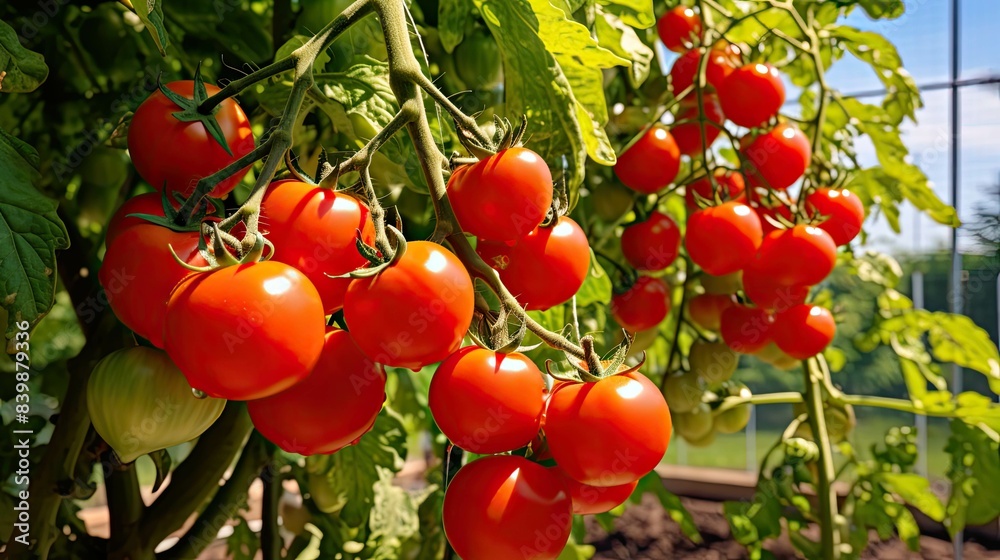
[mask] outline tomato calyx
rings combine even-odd
[[[176,232],[196,232],[202,229],[201,223],[209,216],[224,216],[225,209],[221,201],[207,196],[197,203],[192,215],[183,215],[178,208],[183,208],[187,199],[179,192],[172,193],[174,199],[180,206],[175,206],[170,200],[168,189],[164,188],[161,193],[163,215],[140,213],[130,213],[125,217],[134,217],[169,229]]]
[[[364,242],[360,231],[357,232],[356,245],[359,251],[369,262],[371,266],[357,269],[348,273],[340,275],[326,275],[332,278],[341,278],[360,279],[374,277],[384,270],[396,264],[403,256],[407,249],[407,242],[401,230],[391,225],[385,225],[386,230],[396,241],[391,254],[387,255],[382,254],[377,248],[369,245]]]
[[[509,328],[510,310],[502,304],[498,311],[476,311],[473,321],[473,328],[469,329],[468,334],[478,346],[491,350],[499,354],[505,354],[530,351],[538,347],[541,343],[528,347],[522,347],[523,340],[527,330],[527,323],[522,321],[520,325],[515,332],[511,333]]]
[[[645,361],[645,351],[640,355],[637,365],[628,366],[624,363],[628,357],[633,338],[629,333],[625,332],[623,339],[616,347],[603,357],[598,354],[594,346],[593,336],[587,335],[582,337],[579,342],[581,347],[584,351],[584,357],[582,361],[576,356],[566,353],[567,361],[573,369],[569,371],[554,371],[553,367],[555,363],[552,359],[546,360],[545,369],[549,375],[558,380],[573,383],[578,383],[582,382],[593,383],[614,375],[620,375],[634,372],[641,368]]]
[[[554,226],[559,220],[559,217],[568,216],[571,208],[565,173],[555,184],[553,191],[553,197],[551,207],[543,220],[538,227],[546,228]]]
[[[520,125],[515,128],[508,119],[495,116],[494,121],[496,132],[494,136],[492,146],[484,146],[478,142],[472,132],[457,126],[460,141],[469,153],[477,160],[485,159],[510,148],[522,146],[522,140],[528,124],[526,115],[522,115]],[[455,155],[450,162],[453,169],[467,162]]]
[[[235,256],[226,245],[226,238],[234,238],[222,230],[217,222],[212,222],[211,227],[213,247],[209,251],[204,235],[199,237],[199,250],[203,258],[208,262],[208,266],[195,266],[184,261],[176,252],[172,245],[168,247],[176,262],[183,267],[194,272],[209,272],[224,267],[258,262],[268,260],[274,251],[274,246],[259,233],[255,233],[256,239],[252,248],[240,257]]]
[[[176,119],[182,122],[201,122],[205,129],[220,146],[224,148],[230,156],[234,155],[226,139],[216,115],[221,106],[217,105],[207,114],[200,111],[200,107],[209,97],[203,80],[201,76],[200,63],[194,74],[194,94],[193,99],[189,99],[174,92],[164,85],[158,77],[158,87],[161,93],[182,110],[172,113]]]

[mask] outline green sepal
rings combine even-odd
[[[216,116],[219,106],[214,107],[208,115],[199,111],[199,108],[209,97],[203,80],[200,73],[200,63],[194,75],[194,99],[188,99],[174,92],[160,82],[158,86],[161,93],[183,110],[171,114],[181,122],[201,122],[207,131],[230,156],[234,155],[226,140]]]

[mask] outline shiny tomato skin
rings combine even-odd
[[[569,217],[561,216],[554,225],[546,227],[539,226],[513,245],[482,240],[477,245],[477,252],[492,267],[497,270],[504,285],[527,310],[545,310],[565,302],[572,298],[584,283],[590,268],[590,250],[586,235],[577,223]]]
[[[820,228],[803,224],[799,224],[791,228],[772,232],[766,236],[761,246],[756,265],[761,273],[768,276],[774,283],[786,286],[810,286],[819,283],[829,275],[836,263],[836,246],[829,234]]]
[[[693,122],[684,123],[672,126],[671,133],[681,153],[687,155],[702,154],[702,141],[701,124],[697,121],[699,114],[697,102],[682,101],[678,112],[675,121],[694,120]],[[703,109],[706,117],[705,130],[705,146],[710,148],[721,133],[721,127],[726,120],[716,95],[706,94],[703,98]]]
[[[688,219],[685,241],[685,245],[691,260],[709,274],[719,276],[732,273],[742,269],[752,260],[762,242],[763,234],[759,218],[751,208],[739,202],[729,201],[717,206],[713,206],[694,212]]]
[[[747,179],[752,186],[768,187],[778,190],[786,189],[800,179],[808,168],[811,161],[811,144],[803,132],[793,125],[782,123],[750,141],[743,151],[746,162]]]
[[[723,201],[735,199],[744,192],[745,182],[742,174],[738,172],[721,168],[717,168],[714,172],[716,184],[722,189],[722,197]],[[698,196],[712,204],[714,200],[713,185],[707,176],[686,186],[685,199],[688,209],[694,210],[698,209]]]
[[[680,246],[681,232],[674,220],[667,215],[658,211],[653,211],[645,221],[632,224],[625,227],[621,236],[622,252],[626,260],[636,269],[642,271],[650,271],[661,270],[667,267],[677,258]]]
[[[288,452],[302,455],[329,454],[351,445],[372,428],[385,400],[386,374],[381,366],[370,361],[357,347],[347,331],[328,328],[324,340],[322,352],[314,368],[303,380],[279,393],[265,398],[251,401],[246,405],[255,428],[269,440]]]
[[[300,271],[282,263],[267,261],[225,267],[206,272],[192,274],[176,287],[169,299],[164,335],[166,351],[185,375],[192,387],[214,397],[232,400],[250,400],[264,398],[285,390],[302,380],[312,371],[320,357],[324,346],[325,318],[318,291]]]
[[[785,89],[777,70],[773,65],[765,63],[756,63],[743,66],[734,70],[726,79],[719,90],[719,100],[725,116],[735,124],[748,128],[759,127],[777,115],[785,100]]]
[[[823,351],[833,340],[836,330],[836,326],[832,313],[825,307],[800,304],[778,313],[775,317],[773,332],[774,341],[781,350],[791,357],[800,360],[805,360]]]
[[[550,469],[558,474],[572,501],[572,513],[578,515],[586,515],[604,513],[609,511],[624,503],[631,495],[638,484],[638,480],[621,485],[606,487],[600,487],[582,483],[565,474],[559,467],[555,466]]]
[[[569,538],[572,520],[572,501],[559,476],[543,466],[518,456],[499,455],[480,458],[462,467],[447,487],[443,505],[443,523],[446,535],[457,554],[465,560],[496,560],[500,559],[553,560],[559,556]]]
[[[426,241],[408,242],[406,251],[398,261],[372,277],[355,279],[349,285],[344,302],[344,319],[360,349],[375,362],[389,366],[416,369],[441,361],[458,348],[472,321],[474,304],[473,283],[467,271],[457,257],[440,245]]]
[[[131,225],[119,232],[107,250],[98,277],[114,313],[126,326],[158,348],[164,348],[164,328],[167,312],[167,305],[172,289],[193,272],[177,263],[170,250],[170,246],[186,262],[195,266],[207,265],[198,250],[198,234],[193,232],[181,233],[145,221]]]
[[[529,233],[543,221],[551,206],[553,197],[553,185],[551,173],[545,161],[536,153],[526,148],[514,147],[500,152],[474,164],[460,167],[453,173],[448,182],[448,197],[463,230],[478,237],[494,241],[513,241]]]
[[[839,246],[848,244],[860,233],[865,216],[865,209],[861,200],[847,189],[837,189],[821,188],[807,195],[805,202],[806,209],[810,215],[819,218],[827,218],[816,226],[829,233],[835,244]]]
[[[728,294],[715,294],[705,293],[693,297],[688,303],[688,315],[693,322],[704,329],[715,332],[719,331],[721,324],[721,317],[723,312],[730,307],[736,304],[732,295]]]
[[[374,245],[375,232],[369,211],[365,205],[352,196],[294,180],[282,180],[270,184],[261,204],[261,221],[265,236],[274,246],[273,260],[293,266],[308,277],[321,295],[326,313],[330,314],[342,307],[344,295],[351,280],[329,277],[345,274],[366,265],[367,261],[357,250],[356,241],[360,230],[362,241],[369,245]]]
[[[765,347],[773,338],[773,317],[764,309],[738,305],[734,305],[722,312],[720,332],[724,342],[734,351],[746,354],[751,354]]]
[[[524,355],[516,352],[503,354],[475,346],[467,346],[452,354],[439,365],[432,378],[429,390],[428,404],[436,424],[450,441],[466,451],[479,454],[491,454],[509,451],[528,445],[539,432],[539,425],[545,402],[545,388],[542,372]]]
[[[658,387],[641,373],[633,371],[609,376],[595,383],[564,383],[555,388],[547,407],[545,432],[553,458],[565,473],[579,482],[600,487],[618,486],[636,481],[657,466],[664,456],[671,438],[672,426],[669,408]]]
[[[671,84],[671,89],[676,95],[693,85],[700,65],[701,49],[695,49],[682,54],[674,63],[669,73]],[[735,67],[731,55],[725,50],[713,48],[707,52],[708,59],[706,69],[706,82],[708,86],[718,90]]]
[[[702,25],[700,17],[690,8],[683,6],[678,6],[664,13],[657,21],[657,30],[660,39],[669,50],[680,53],[687,51],[700,41],[702,34]]]
[[[137,195],[125,201],[122,205],[114,214],[107,225],[105,239],[106,246],[110,247],[113,241],[124,231],[132,226],[150,223],[143,219],[136,217],[129,217],[130,214],[147,214],[163,217],[164,213],[161,194],[156,192]]]
[[[655,193],[670,184],[676,178],[680,165],[680,152],[674,139],[667,129],[659,125],[653,125],[640,138],[619,155],[614,171],[623,184],[640,193],[649,194]]]
[[[669,286],[661,279],[642,275],[626,292],[612,295],[611,312],[616,321],[629,332],[637,332],[653,328],[665,319],[671,309],[670,291]]]
[[[804,302],[808,296],[810,288],[809,284],[801,284],[785,285],[776,280],[769,271],[761,267],[759,260],[755,260],[743,270],[743,288],[746,295],[755,305],[761,308],[773,311],[779,311]]]
[[[201,122],[182,122],[172,115],[180,108],[157,89],[136,110],[129,125],[128,142],[129,154],[138,173],[154,188],[161,192],[165,187],[172,192],[179,192],[186,196],[192,194],[198,180],[215,173],[253,150],[255,143],[249,120],[233,98],[223,100],[215,114],[232,154],[228,153],[207,131]],[[249,167],[238,172],[216,185],[209,194],[214,197],[221,197],[230,192],[248,171]],[[194,81],[175,81],[165,85],[172,91],[186,98],[193,99]],[[211,95],[219,91],[218,87],[205,83],[207,93]]]

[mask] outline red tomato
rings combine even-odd
[[[130,214],[146,214],[158,216],[164,216],[161,193],[145,193],[133,197],[125,201],[112,217],[106,228],[105,243],[108,248],[112,243],[123,231],[133,226],[141,224],[149,224],[149,222],[141,218],[129,217]]]
[[[804,302],[809,295],[810,285],[785,285],[780,283],[760,266],[760,261],[756,259],[743,270],[743,288],[746,295],[755,305],[763,309],[779,311]]]
[[[761,244],[763,235],[759,218],[750,207],[738,202],[730,201],[717,206],[711,206],[693,213],[688,220],[685,243],[689,255],[693,262],[711,275],[720,276],[738,271],[748,264],[753,258]]]
[[[785,100],[785,89],[777,70],[772,65],[765,63],[745,65],[733,71],[726,79],[719,90],[719,99],[723,111],[729,120],[738,125],[749,128],[759,127],[777,115]]]
[[[372,428],[385,400],[386,375],[382,367],[370,361],[358,348],[347,331],[328,329],[319,361],[307,377],[290,388],[266,398],[250,401],[247,407],[255,428],[269,440],[287,452],[308,455],[332,453],[354,443]]]
[[[640,193],[652,194],[669,185],[676,177],[680,164],[680,154],[677,144],[668,130],[659,125],[653,125],[639,139],[620,154],[614,169],[617,176],[626,186]]]
[[[624,328],[630,332],[636,332],[646,330],[656,326],[666,318],[671,306],[669,287],[662,279],[644,276],[638,279],[626,292],[614,294],[611,301],[611,312],[616,321]]]
[[[724,342],[733,350],[741,353],[750,354],[758,351],[763,348],[772,340],[773,322],[772,316],[762,309],[738,305],[734,305],[722,312],[720,332]]]
[[[574,514],[583,515],[605,513],[624,503],[631,495],[638,484],[638,480],[621,485],[606,487],[599,487],[579,482],[565,474],[557,465],[549,469],[558,474],[564,486],[567,490],[572,500],[572,510]]]
[[[141,221],[119,232],[107,250],[98,277],[111,307],[115,314],[126,326],[158,348],[164,348],[164,327],[167,310],[167,303],[173,288],[192,272],[178,264],[170,251],[170,247],[187,262],[196,266],[207,265],[198,250],[198,234],[193,232],[181,233],[148,222]]]
[[[447,487],[443,505],[443,525],[448,539],[457,554],[465,560],[495,560],[500,559],[553,560],[559,556],[569,538],[572,520],[572,501],[557,474],[520,456],[488,456],[476,460],[461,468]]]
[[[527,310],[545,310],[565,302],[572,298],[583,284],[589,271],[590,259],[589,244],[586,235],[577,223],[569,217],[561,216],[553,226],[536,228],[514,245],[482,240],[477,244],[477,252],[492,267],[497,270],[503,283]]]
[[[362,240],[369,245],[374,243],[375,231],[367,207],[352,196],[294,180],[283,180],[270,184],[261,204],[261,221],[266,230],[265,235],[275,246],[273,260],[295,267],[309,278],[321,295],[326,313],[330,314],[341,308],[350,279],[334,279],[327,275],[341,275],[365,266],[368,262],[357,250],[356,241],[360,231]]]
[[[249,120],[234,99],[226,99],[219,105],[215,116],[233,156],[229,154],[207,131],[201,122],[183,122],[173,116],[180,108],[157,89],[136,110],[129,125],[128,140],[129,154],[138,173],[158,191],[166,189],[188,196],[193,193],[197,181],[220,170],[253,150],[255,143]],[[249,166],[216,185],[209,194],[214,197],[222,197],[233,189],[247,172]],[[193,99],[194,81],[169,82],[165,87],[186,98]],[[210,96],[220,90],[215,85],[205,84],[207,92]]]
[[[723,201],[734,199],[744,192],[745,186],[743,175],[738,172],[716,167],[714,172],[715,182],[721,189]],[[699,208],[695,194],[707,201],[714,201],[713,187],[707,176],[688,185],[685,191],[685,200],[688,208],[693,210]]]
[[[677,95],[694,84],[700,65],[701,49],[695,49],[682,54],[674,63],[669,73],[671,84],[671,90]],[[731,54],[724,50],[714,47],[708,53],[708,59],[706,69],[706,82],[708,86],[719,89],[725,80],[734,69],[734,65]]]
[[[845,245],[855,238],[861,230],[865,215],[865,208],[859,198],[846,189],[836,189],[820,188],[808,195],[805,200],[806,210],[813,216],[827,218],[816,226],[828,232],[836,245]]]
[[[545,387],[542,373],[532,361],[520,353],[501,354],[475,346],[467,346],[457,351],[440,364],[434,374],[429,389],[429,407],[436,423],[441,430],[454,444],[467,451],[479,454],[488,454],[506,452],[528,445],[537,434],[545,402]]]
[[[372,277],[352,280],[344,299],[344,318],[355,341],[363,352],[375,362],[389,366],[417,369],[442,360],[458,348],[472,321],[474,306],[474,292],[472,280],[459,259],[440,245],[425,240],[407,243],[406,251],[398,261]]]
[[[815,285],[828,276],[835,266],[836,260],[836,246],[828,233],[816,227],[800,224],[786,230],[779,230],[769,233],[761,245],[756,265],[761,273],[767,275],[774,283],[786,286]]]
[[[773,331],[774,341],[781,350],[793,358],[803,360],[811,357],[823,351],[833,340],[836,330],[836,326],[832,313],[824,307],[801,304],[792,307],[776,315]]]
[[[657,29],[660,39],[669,50],[676,52],[683,52],[691,48],[700,41],[702,33],[702,26],[700,17],[690,8],[683,6],[678,6],[664,13],[657,22]]]
[[[636,223],[625,227],[621,236],[622,252],[627,261],[638,270],[662,270],[671,264],[677,257],[680,246],[681,232],[677,225],[669,216],[658,211],[653,211],[645,221]]]
[[[553,185],[551,173],[546,163],[537,153],[525,148],[516,147],[505,150],[471,165],[459,167],[454,172],[448,182],[448,197],[463,230],[478,237],[494,241],[513,241],[529,233],[543,221],[551,207],[553,196]]]
[[[751,185],[781,190],[788,188],[802,177],[809,166],[811,159],[811,148],[809,140],[797,127],[782,122],[769,131],[755,137],[743,151],[744,156],[747,160],[745,170]]]
[[[727,309],[736,304],[731,294],[714,294],[706,293],[697,295],[688,302],[688,313],[691,320],[696,324],[702,328],[715,332],[719,331],[722,313]]]
[[[292,267],[279,262],[265,261],[221,268],[209,272],[193,274],[176,287],[168,302],[165,335],[165,349],[194,388],[214,397],[232,400],[250,400],[264,398],[285,390],[299,382],[311,372],[319,359],[324,346],[325,318],[320,296],[307,277]]]
[[[682,101],[678,112],[675,121],[694,120],[696,121],[676,125],[671,128],[671,133],[675,140],[681,153],[687,155],[702,154],[702,146],[701,124],[697,121],[699,114],[697,102]],[[717,97],[706,93],[703,97],[703,108],[707,122],[705,124],[705,146],[710,147],[721,133],[721,126],[726,121]]]
[[[565,383],[555,388],[548,405],[545,430],[552,456],[565,473],[579,482],[600,487],[618,486],[636,481],[657,466],[666,452],[672,433],[672,426],[669,408],[658,387],[641,373],[632,371],[610,376],[593,383]]]

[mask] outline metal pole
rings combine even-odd
[[[957,83],[960,73],[960,13],[958,0],[950,0],[950,25],[951,29],[950,46],[951,51],[950,74],[952,85],[950,91],[950,174],[951,204],[957,209],[959,205],[960,187],[959,161],[960,99]],[[958,250],[958,229],[953,229],[951,235],[951,270],[950,287],[952,296],[951,301],[951,312],[956,314],[964,311],[962,288],[962,260]],[[961,367],[952,365],[952,390],[955,395],[962,391],[962,379],[963,371]],[[962,560],[964,532],[958,532],[953,540],[954,560]]]
[[[915,414],[915,424],[917,432],[918,461],[916,467],[917,473],[926,477],[928,474],[928,421],[926,415]],[[924,309],[924,275],[922,271],[916,270],[911,274],[912,300],[915,309]]]
[[[756,455],[757,433],[756,425],[757,421],[756,406],[750,405],[751,412],[748,424],[747,425],[745,434],[746,438],[746,452],[745,450],[746,460],[745,469],[749,472],[756,472],[756,468],[757,460]]]

